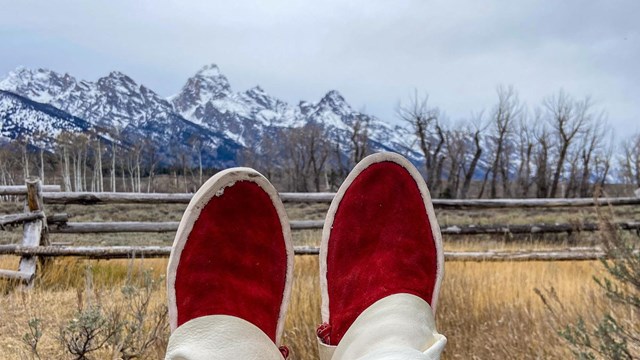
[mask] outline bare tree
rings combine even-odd
[[[154,183],[156,168],[160,160],[157,148],[152,139],[146,138],[144,141],[143,154],[144,152],[144,161],[146,162],[148,171],[147,187],[146,192],[155,192]]]
[[[118,143],[121,139],[120,133],[121,134],[120,130],[117,128],[112,131],[110,135],[112,139],[111,140],[111,163],[110,176],[111,192],[117,192],[116,181],[117,175],[116,160],[118,156]]]
[[[308,171],[310,163],[309,158],[309,152],[305,145],[304,128],[292,128],[286,132],[284,141],[287,163],[287,169],[289,173],[289,177],[291,182],[291,189],[297,191],[308,192]]]
[[[444,132],[445,138],[445,148],[444,155],[442,158],[447,160],[446,184],[440,195],[442,198],[457,198],[460,185],[460,181],[466,160],[466,156],[468,152],[467,131],[463,126],[457,126]]]
[[[204,149],[205,143],[203,138],[198,134],[194,134],[189,138],[188,142],[191,146],[193,151],[196,155],[198,163],[198,187],[203,184],[203,157],[202,157]]]
[[[47,146],[47,140],[49,139],[48,135],[44,131],[38,130],[31,136],[32,142],[38,149],[39,161],[39,176],[42,182],[45,183],[45,160],[44,162],[45,154],[45,149]]]
[[[320,185],[323,171],[325,170],[325,165],[330,153],[330,144],[326,139],[325,133],[323,127],[317,124],[308,124],[305,128],[304,140],[308,147],[309,155],[309,168],[312,172],[315,191],[319,192],[321,189]],[[358,156],[363,156],[366,151],[366,145],[363,146],[361,141],[356,152]],[[366,139],[366,127],[363,134]],[[358,144],[357,139],[354,143]]]
[[[351,136],[352,152],[352,158],[354,166],[362,160],[368,153],[368,129],[369,125],[368,123],[368,119],[361,116],[357,116],[353,123]]]
[[[262,136],[259,142],[251,142],[240,152],[239,163],[245,166],[253,168],[257,170],[268,178],[272,180],[282,176],[283,172],[285,153],[285,146],[287,130],[280,129],[271,131]]]
[[[58,135],[56,142],[61,164],[61,176],[63,180],[63,185],[64,191],[72,191],[70,165],[70,152],[69,148],[72,141],[71,133],[63,132]]]
[[[124,161],[125,159],[126,166],[129,176],[131,187],[131,192],[141,192],[141,169],[142,155],[144,151],[144,147],[145,145],[142,141],[138,141],[131,147],[127,150]]]
[[[475,173],[477,166],[483,152],[481,144],[481,136],[489,124],[483,124],[482,113],[478,113],[472,121],[472,128],[469,129],[469,133],[473,139],[474,146],[475,150],[471,161],[468,167],[463,167],[463,171],[465,175],[460,195],[461,198],[465,199],[467,197],[471,182]]]
[[[493,137],[495,144],[495,150],[491,170],[492,175],[490,189],[490,197],[493,198],[497,197],[497,187],[498,175],[502,178],[503,196],[509,196],[508,191],[510,149],[508,142],[513,132],[513,127],[518,118],[522,114],[523,108],[519,101],[518,94],[512,86],[507,87],[499,86],[497,89],[498,103],[494,109],[492,120]]]
[[[539,198],[544,198],[548,195],[551,178],[550,167],[551,169],[550,159],[550,155],[552,148],[552,143],[550,140],[550,131],[546,123],[539,121],[542,115],[540,109],[537,109],[535,115],[536,121],[533,123],[537,125],[533,129],[533,135],[536,145],[533,151],[533,162],[535,166],[535,170],[533,182],[536,184],[536,191],[535,196]]]
[[[328,140],[322,125],[315,123],[309,123],[301,128],[292,128],[284,130],[281,136],[284,140],[285,156],[285,166],[286,170],[289,174],[290,188],[295,191],[309,191],[309,183],[312,183],[315,191],[321,191],[321,182],[325,175],[327,161],[332,151],[330,142]]]
[[[607,141],[609,138],[610,129],[606,121],[606,117],[604,113],[600,113],[597,117],[586,126],[584,133],[580,140],[580,147],[581,172],[580,179],[577,181],[578,185],[578,195],[581,197],[587,197],[592,196],[594,190],[591,184],[591,178],[595,175],[596,165],[595,167],[596,157],[599,163],[608,157],[606,155]]]
[[[567,198],[571,197],[575,197],[578,192],[578,174],[580,171],[579,166],[580,152],[577,148],[570,148],[567,154],[566,161],[568,168],[565,169],[564,177],[567,178],[565,182],[561,184],[562,192],[561,196]]]
[[[614,147],[612,141],[609,141],[607,145],[598,153],[597,152],[594,161],[594,172],[595,178],[594,187],[590,192],[596,196],[598,188],[603,189],[606,183],[609,173],[611,166],[611,162],[613,155]],[[611,138],[614,137],[612,133]]]
[[[628,183],[640,188],[640,133],[638,133],[622,141],[622,148],[623,156],[620,161],[620,165],[624,179]]]
[[[349,169],[349,160],[344,155],[344,149],[349,147],[348,145],[344,145],[344,137],[342,132],[337,132],[335,135],[335,142],[329,145],[331,149],[330,154],[330,167],[328,171],[327,179],[328,187],[335,191],[339,187],[343,180],[347,176]]]
[[[558,189],[559,181],[563,173],[565,162],[569,149],[577,135],[582,131],[589,118],[589,111],[592,103],[588,97],[581,101],[575,101],[567,94],[561,90],[556,94],[544,100],[544,106],[547,112],[547,120],[553,130],[558,142],[559,149],[557,161],[549,193],[549,197],[555,197]]]
[[[428,95],[421,98],[416,91],[409,101],[408,106],[399,105],[397,111],[398,117],[410,125],[417,140],[421,151],[425,159],[425,173],[428,186],[433,192],[437,192],[437,185],[440,179],[442,160],[441,152],[445,141],[444,133],[439,123],[440,113],[439,108],[431,108],[428,104]],[[437,137],[434,139],[433,134]]]
[[[77,191],[85,191],[86,187],[86,173],[88,153],[88,148],[89,139],[87,135],[83,134],[71,134],[71,139],[72,141],[70,145],[73,168],[74,190]]]
[[[523,116],[518,120],[517,141],[518,151],[520,163],[517,171],[516,188],[517,188],[516,193],[519,196],[524,198],[529,196],[530,189],[532,184],[532,160],[535,143],[534,131],[528,121],[527,116]]]
[[[104,191],[104,187],[103,166],[102,157],[104,149],[100,137],[96,137],[96,166],[97,182],[98,186],[97,187],[97,191],[102,192]]]
[[[28,178],[30,175],[30,166],[29,151],[28,147],[29,145],[29,140],[26,135],[20,134],[16,140],[16,143],[19,145],[22,163],[23,178]]]
[[[7,144],[0,147],[0,180],[3,185],[14,185],[18,181],[22,182],[23,178],[19,175],[17,169],[21,169],[23,166],[22,159],[14,154],[19,152],[21,146],[16,141],[12,141]]]

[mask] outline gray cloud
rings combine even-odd
[[[416,89],[430,93],[432,104],[442,107],[454,120],[492,106],[496,84],[513,84],[527,103],[534,106],[544,97],[562,88],[576,96],[592,95],[599,105],[608,111],[611,123],[621,131],[640,130],[640,110],[637,104],[640,92],[640,29],[635,18],[640,12],[640,1],[626,1],[472,1],[366,0],[350,1],[163,1],[16,1],[0,0],[3,15],[0,24],[0,75],[19,65],[49,68],[93,80],[117,68],[166,96],[177,92],[188,76],[207,63],[218,63],[237,91],[259,84],[272,94],[294,103],[302,99],[314,101],[331,89],[338,89],[356,107],[393,121],[395,104]]]

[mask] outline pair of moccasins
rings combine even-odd
[[[276,190],[265,177],[250,168],[233,168],[218,173],[206,182],[193,197],[179,225],[168,267],[168,300],[171,331],[187,326],[195,327],[191,332],[198,333],[198,319],[213,316],[226,319],[221,341],[237,341],[234,337],[267,337],[287,357],[288,350],[280,344],[291,291],[294,259],[290,227],[285,210]],[[402,156],[390,153],[378,153],[365,158],[351,172],[340,188],[330,206],[324,226],[320,251],[320,277],[323,323],[317,329],[321,352],[332,352],[365,310],[396,294],[407,294],[427,302],[434,313],[443,274],[444,259],[440,232],[426,184],[416,168]],[[236,322],[249,322],[257,334],[253,334],[243,325],[238,335],[233,331]]]

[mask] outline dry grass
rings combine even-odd
[[[560,263],[538,262],[518,263],[510,262],[498,263],[448,262],[446,266],[444,283],[437,316],[438,328],[449,340],[443,359],[516,359],[564,358],[570,355],[565,346],[555,334],[556,330],[543,304],[535,293],[534,288],[555,288],[558,297],[568,306],[566,320],[575,320],[578,314],[583,314],[593,307],[600,308],[609,306],[607,300],[603,299],[592,280],[592,276],[601,273],[600,263],[588,262],[564,262]],[[296,359],[317,359],[315,344],[314,325],[320,322],[319,306],[320,302],[317,275],[317,259],[313,257],[299,257],[296,262],[296,280],[291,310],[287,323],[286,340],[291,347]]]
[[[448,262],[437,317],[439,330],[450,339],[443,359],[514,359],[566,358],[572,356],[556,334],[558,324],[551,316],[533,289],[552,289],[564,305],[563,321],[576,321],[578,314],[599,313],[611,307],[593,281],[593,275],[601,275],[603,269],[598,262]],[[44,330],[40,351],[44,359],[64,357],[62,348],[56,338],[60,328],[71,319],[78,307],[79,295],[84,291],[87,265],[91,269],[96,298],[107,306],[122,304],[124,300],[119,291],[129,274],[138,274],[147,268],[161,281],[166,265],[166,259],[138,260],[132,264],[126,260],[96,261],[69,259],[57,259],[32,291],[24,291],[0,280],[0,359],[29,359],[27,348],[21,339],[28,327],[29,318],[41,317]],[[285,341],[292,351],[291,359],[316,359],[315,327],[320,321],[320,302],[317,257],[311,256],[296,256],[293,296],[286,324]],[[61,206],[48,208],[48,213],[67,212],[75,215],[74,221],[119,221],[126,220],[157,221],[178,220],[185,206],[179,205],[144,207],[126,205],[93,206]],[[581,221],[596,219],[591,210],[586,209],[567,215],[566,211],[531,212],[515,211],[483,212],[438,212],[439,220],[446,223],[515,223]],[[538,249],[565,247],[570,244],[589,245],[595,241],[589,237],[578,240],[560,234],[543,237],[496,238],[488,237],[445,238],[445,250]],[[51,240],[85,244],[117,245],[122,244],[171,244],[172,234],[157,234],[69,235],[55,234]],[[327,205],[312,206],[292,205],[287,208],[291,219],[322,219]],[[320,231],[294,231],[295,245],[318,245]],[[0,243],[16,242],[22,236],[19,228],[14,231],[0,232]],[[16,257],[0,257],[0,268],[15,269],[17,265]],[[0,213],[20,212],[20,204],[0,204]],[[166,294],[163,286],[154,293],[155,304],[165,304]],[[165,344],[160,341],[148,357],[159,358]],[[638,217],[638,210],[627,209],[622,212],[621,219]],[[97,358],[111,358],[106,349]]]
[[[38,347],[42,359],[50,359],[65,358],[69,356],[57,339],[61,328],[73,320],[76,313],[90,302],[110,310],[119,310],[128,305],[123,294],[120,290],[127,283],[135,283],[140,280],[144,271],[150,272],[155,281],[163,282],[166,259],[139,260],[132,262],[126,260],[94,261],[75,259],[58,259],[38,278],[35,288],[31,290],[24,289],[19,285],[0,281],[0,359],[30,359],[31,357],[22,339],[28,328],[28,320],[36,318],[41,319],[43,328],[43,336]],[[166,302],[164,283],[154,291],[151,307],[164,307]],[[17,266],[17,259],[13,257],[0,257],[0,268],[8,268]],[[150,353],[150,358],[160,358],[165,344],[160,342]],[[96,353],[96,358],[112,359],[110,349],[105,349]],[[87,282],[88,277],[92,280],[89,288]],[[87,272],[91,272],[91,276],[87,276]]]
[[[446,275],[437,316],[439,330],[450,339],[444,359],[490,359],[517,358],[521,359],[562,358],[569,356],[564,344],[556,337],[554,325],[543,305],[533,288],[554,288],[567,309],[567,319],[575,320],[577,314],[586,313],[592,308],[607,308],[608,304],[592,281],[592,276],[601,273],[600,264],[591,262],[560,262],[494,263],[450,262],[446,264]],[[78,290],[84,289],[85,267],[91,266],[95,291],[105,306],[124,301],[115,289],[122,285],[131,269],[131,264],[125,260],[102,261],[72,260],[58,260],[32,291],[11,290],[5,283],[0,302],[0,357],[4,359],[27,358],[27,349],[20,339],[26,331],[29,319],[36,317],[43,319],[44,335],[41,346],[41,354],[46,354],[44,358],[58,358],[63,352],[57,340],[58,328],[70,319],[77,308]],[[316,359],[315,328],[320,321],[319,307],[320,303],[317,258],[312,256],[298,256],[295,265],[295,278],[292,301],[286,324],[285,342],[292,350],[292,359]],[[164,273],[166,259],[134,261],[133,273],[139,273],[141,268],[150,269],[159,279]],[[154,301],[164,304],[166,291],[163,286],[155,295]],[[0,262],[0,267],[5,268],[15,265],[15,259],[3,258]],[[108,359],[108,351],[100,355]]]

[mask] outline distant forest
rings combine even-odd
[[[489,111],[478,113],[463,121],[450,121],[442,110],[429,104],[427,96],[415,95],[397,108],[397,116],[416,135],[411,146],[423,156],[416,164],[423,174],[433,196],[441,198],[556,197],[589,197],[611,184],[626,185],[627,196],[640,186],[640,134],[626,134],[616,137],[607,123],[606,113],[596,107],[590,98],[576,99],[562,90],[531,109],[526,106],[512,87],[498,87],[496,104]],[[115,135],[110,142],[95,134],[65,132],[57,137],[55,146],[50,149],[38,148],[35,137],[5,141],[0,147],[0,185],[22,184],[27,176],[39,176],[47,184],[59,184],[66,191],[175,192],[194,192],[211,175],[219,170],[204,167],[202,146],[194,142],[190,152],[183,150],[176,152],[170,164],[160,164],[156,146],[146,141],[125,145]],[[332,141],[321,124],[309,123],[302,127],[283,129],[258,143],[247,146],[236,159],[237,165],[253,167],[269,178],[282,191],[334,191],[354,165],[371,152],[367,123],[355,121],[348,136]]]

